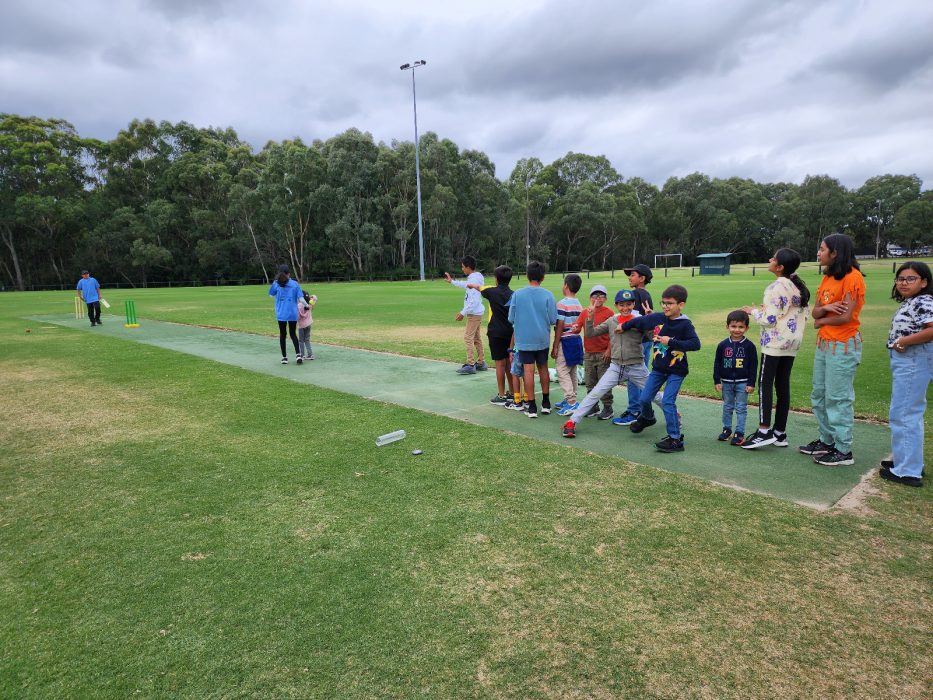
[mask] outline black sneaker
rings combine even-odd
[[[717,440],[722,441],[727,441],[732,433],[731,428],[727,427],[723,427],[722,431],[717,438]]]
[[[855,464],[852,452],[844,453],[837,450],[833,447],[825,454],[814,456],[815,463],[827,466],[842,466]]]
[[[889,467],[883,467],[878,471],[881,478],[892,482],[914,487],[923,487],[923,478],[904,476],[899,476],[893,473]]]
[[[744,433],[740,432],[736,432],[733,436],[730,442],[731,446],[741,446],[745,443]]]
[[[801,445],[798,449],[800,453],[810,455],[819,456],[827,454],[834,449],[834,445],[828,445],[819,439],[816,439],[805,445]]]
[[[759,430],[757,430],[752,438],[746,439],[742,445],[741,445],[743,449],[754,449],[773,444],[777,441],[772,430],[768,430],[767,433],[763,433]]]
[[[889,460],[885,459],[886,460],[881,460],[880,465],[881,468],[893,469],[894,465],[893,460]],[[925,466],[921,471],[921,478],[926,476]]]
[[[298,354],[297,356],[296,354],[296,362],[299,366],[300,365],[303,363],[303,359],[302,355]]]
[[[789,446],[786,433],[779,433],[775,431],[774,434],[775,439],[774,446],[777,447],[785,448]]]
[[[282,357],[281,362],[281,364],[286,365],[288,364],[288,360],[287,357]]]
[[[489,400],[491,404],[502,406],[508,402],[508,397],[499,395],[498,394]]]
[[[634,422],[629,425],[630,430],[634,433],[640,433],[646,428],[655,425],[658,421],[654,418],[647,419],[640,416]]]
[[[600,414],[600,409],[598,404],[594,404],[590,409],[583,417],[586,418],[591,418],[596,417]]]
[[[664,439],[656,443],[656,448],[660,451],[666,453],[680,452],[684,451],[684,445],[682,440],[673,438],[667,435]]]
[[[532,401],[527,404],[527,408],[524,410],[529,418],[538,418],[538,411],[537,407],[536,402]]]
[[[549,414],[551,411],[551,406],[549,398],[542,398],[541,411],[542,414]]]
[[[610,407],[605,407],[597,414],[596,418],[599,420],[611,420],[614,416],[613,409]]]

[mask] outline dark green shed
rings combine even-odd
[[[710,253],[697,256],[699,263],[699,275],[726,275],[730,274],[730,257],[733,253]]]

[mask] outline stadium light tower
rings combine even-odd
[[[414,115],[415,149],[416,181],[418,224],[419,256],[420,270],[420,280],[425,281],[424,250],[421,197],[420,180],[420,169],[419,152],[420,148],[418,135],[417,118],[416,88],[415,85],[415,69],[426,65],[426,60],[419,60],[412,63],[407,63],[400,66],[400,70],[411,70],[412,74],[413,105]]]

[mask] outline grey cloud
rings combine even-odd
[[[855,79],[864,85],[883,92],[904,84],[916,76],[933,68],[933,26],[924,26],[905,29],[905,35],[895,37],[881,36],[871,38],[861,37],[859,42],[814,63],[808,74],[827,72]]]

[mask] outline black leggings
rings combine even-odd
[[[278,321],[279,331],[279,338],[282,357],[286,357],[286,327],[294,346],[296,355],[299,354],[299,344],[296,332],[297,321]]]
[[[790,376],[795,356],[773,356],[762,354],[759,376],[759,417],[760,425],[771,426],[772,394],[775,390],[777,397],[773,427],[776,432],[785,433],[790,403]]]

